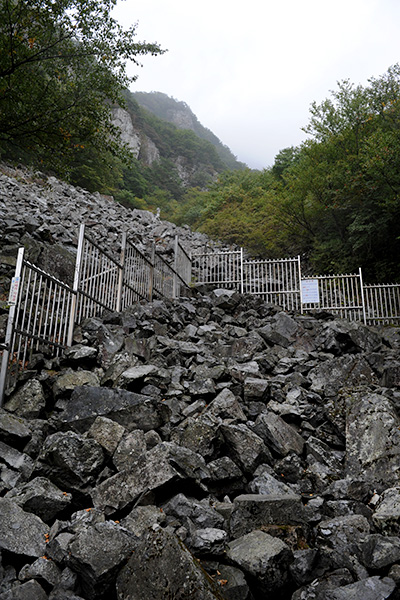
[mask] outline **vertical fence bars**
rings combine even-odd
[[[315,276],[310,279],[318,280],[319,296],[319,303],[306,303],[302,304],[302,311],[308,311],[318,309],[336,314],[340,317],[352,321],[363,321],[365,324],[365,307],[361,269],[358,274],[328,275],[330,276]]]
[[[300,263],[300,257],[294,258],[271,260],[258,260],[244,261],[243,265],[244,275],[244,293],[260,296],[267,302],[281,306],[285,310],[300,310],[300,282],[301,278]]]
[[[223,285],[229,288],[237,288],[242,294],[244,290],[243,267],[243,248],[238,251],[225,251],[213,253],[207,252],[192,254],[192,267],[195,273],[195,280],[196,284],[202,284]]]
[[[11,389],[15,386],[19,373],[28,369],[34,355],[54,356],[67,346],[68,328],[73,296],[73,292],[70,287],[23,259],[25,250],[21,248],[18,254],[16,269],[11,288],[10,297],[10,308],[5,343],[6,348],[3,352],[0,374],[0,405],[6,389]]]
[[[366,322],[369,324],[380,324],[384,325],[391,324],[400,324],[400,284],[377,284],[375,285],[365,285],[364,290],[366,310]]]

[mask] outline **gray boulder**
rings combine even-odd
[[[275,538],[260,530],[255,530],[229,543],[227,547],[227,555],[234,565],[238,566],[246,573],[255,579],[256,585],[260,592],[267,594],[275,593],[282,589],[288,582],[290,578],[288,570],[290,565],[293,560],[293,554],[287,545],[279,539]]]
[[[116,587],[118,600],[143,600],[167,598],[189,598],[193,600],[223,600],[223,596],[216,586],[183,544],[176,536],[158,527],[155,531],[149,530],[135,546],[135,550],[117,577]]]
[[[27,512],[35,514],[41,518],[45,522],[53,520],[56,515],[70,505],[72,498],[71,494],[62,491],[48,479],[41,477],[37,477],[29,482],[18,486],[7,493],[5,497],[11,499]]]
[[[5,550],[14,554],[35,557],[39,557],[44,555],[46,551],[46,542],[49,536],[49,527],[37,516],[25,511],[9,498],[0,498],[0,550]]]

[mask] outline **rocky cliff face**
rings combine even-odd
[[[399,328],[375,329],[337,319],[328,314],[289,315],[255,297],[242,297],[234,291],[197,289],[186,299],[134,305],[123,314],[110,313],[88,320],[75,330],[74,344],[60,360],[37,355],[26,376],[0,412],[0,600],[17,599],[131,600],[155,598],[250,600],[273,599],[313,600],[398,598],[400,579],[400,395]],[[44,236],[43,222],[54,217],[50,230],[55,237],[61,207],[38,194],[39,183],[18,182],[9,175],[1,180],[11,198],[39,223],[31,228]],[[57,184],[84,215],[96,221],[92,231],[112,230],[119,217],[106,210],[106,200]],[[23,217],[4,219],[10,241],[3,244],[3,255],[27,233]],[[169,223],[148,224],[142,214],[136,224],[139,231],[169,230]],[[50,181],[47,193],[53,193],[56,182]],[[71,243],[65,227],[63,244]]]

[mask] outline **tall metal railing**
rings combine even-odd
[[[74,294],[72,289],[65,284],[24,259],[24,247],[18,253],[15,275],[12,281],[9,299],[9,316],[0,370],[0,406],[6,389],[14,386],[20,372],[28,368],[34,354],[41,354],[49,356],[57,356],[67,343],[69,322]]]
[[[273,260],[246,260],[243,264],[243,285],[244,293],[260,296],[267,302],[281,306],[285,310],[291,310],[296,311],[300,310],[300,282],[301,278],[300,257],[283,259]]]
[[[243,293],[244,288],[243,273],[243,249],[236,251],[208,252],[198,253],[192,255],[192,267],[195,278],[195,283],[200,284],[221,285],[230,288],[234,288]]]
[[[242,293],[256,295],[287,310],[301,312],[322,309],[347,319],[362,321],[369,324],[400,324],[400,284],[363,285],[361,269],[355,274],[302,277],[300,257],[274,260],[244,260],[243,250],[198,253],[190,257],[176,239],[173,266],[157,253],[153,243],[151,257],[145,257],[123,234],[120,256],[113,256],[88,237],[83,224],[80,229],[73,288],[25,260],[23,248],[18,253],[15,275],[12,281],[9,300],[10,309],[5,341],[0,343],[1,366],[0,371],[0,406],[6,389],[10,390],[16,383],[19,372],[28,368],[34,354],[56,355],[72,343],[74,326],[86,318],[97,315],[106,309],[119,312],[138,301],[151,301],[154,297],[177,298],[193,279],[195,283],[236,289]]]
[[[368,324],[381,324],[385,325],[392,324],[400,324],[400,284],[376,284],[374,285],[364,285],[364,292],[366,311],[366,320]]]
[[[358,274],[349,274],[322,276],[304,279],[302,283],[302,311],[308,311],[318,309],[337,314],[340,317],[352,321],[362,321],[366,324],[366,317],[363,285],[361,269]],[[306,282],[315,282],[318,297],[314,298],[314,302],[307,302],[308,298],[304,296],[303,290]]]
[[[154,296],[169,298],[178,297],[190,276],[187,265],[182,276],[156,252],[154,243],[151,258],[146,257],[123,235],[120,255],[117,259],[86,235],[84,224],[80,228],[73,288],[24,260],[24,248],[19,249],[15,274],[12,282],[9,299],[9,316],[5,341],[0,346],[1,365],[0,370],[0,407],[6,391],[10,391],[15,385],[19,374],[28,368],[34,354],[57,355],[66,347],[72,344],[75,325],[106,310],[119,312],[138,301],[151,301]],[[176,246],[182,256],[183,250],[176,241]]]

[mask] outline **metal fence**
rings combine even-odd
[[[285,310],[294,310],[296,311],[300,309],[300,281],[301,277],[300,264],[300,257],[275,260],[260,260],[244,261],[243,266],[243,285],[244,293],[260,296],[267,302],[281,306]]]
[[[279,305],[285,310],[297,311],[302,313],[314,310],[325,310],[351,321],[361,321],[369,325],[390,324],[400,324],[400,284],[363,285],[361,268],[358,273],[308,277],[302,277],[300,257],[285,259],[263,260],[243,260],[243,249],[231,251],[209,252],[193,255],[192,264],[194,281],[198,284],[207,284],[236,289],[242,292],[259,296],[269,302]]]
[[[66,346],[72,305],[74,296],[73,290],[68,286],[30,263],[24,259],[24,249],[20,248],[18,254],[15,275],[12,281],[9,299],[9,316],[0,370],[0,406],[6,387],[11,388],[16,384],[19,372],[26,370],[29,366],[34,355],[40,354],[51,356],[57,355]]]
[[[358,274],[349,274],[326,276],[318,276],[302,280],[302,311],[308,311],[317,309],[335,313],[340,317],[352,321],[362,321],[366,324],[366,316],[363,286],[361,268]],[[310,298],[307,293],[315,294],[312,302],[307,302]]]
[[[384,325],[393,324],[400,324],[400,284],[376,284],[374,285],[364,285],[364,292],[366,311],[366,322],[369,324],[380,324]]]
[[[244,291],[243,270],[243,249],[236,251],[227,251],[211,253],[210,252],[198,253],[192,255],[192,268],[194,276],[194,281],[197,285],[201,284],[220,285],[230,288],[235,288],[242,292]]]
[[[182,276],[156,252],[154,243],[151,258],[146,257],[123,235],[120,257],[114,257],[86,235],[84,224],[80,228],[73,288],[24,260],[24,248],[19,250],[15,274],[12,282],[9,299],[9,316],[5,341],[0,346],[1,365],[0,370],[0,407],[6,391],[13,389],[20,373],[28,368],[34,354],[57,355],[66,347],[72,345],[74,326],[87,318],[95,316],[106,310],[118,312],[140,300],[151,301],[154,296],[169,298],[179,297],[191,276],[187,263]],[[176,239],[175,247],[182,258],[175,258],[175,265],[184,263],[184,250]]]

